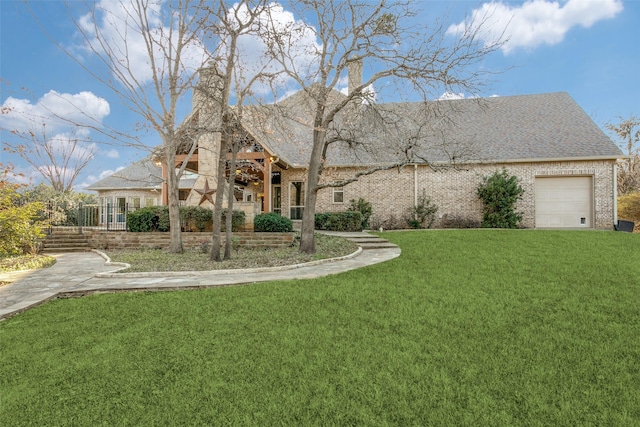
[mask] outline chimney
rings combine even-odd
[[[220,108],[219,103],[222,98],[223,83],[221,73],[213,62],[210,62],[207,66],[198,70],[199,74],[199,80],[193,93],[192,104],[192,109],[207,109],[216,108],[219,112]]]
[[[362,85],[363,63],[362,59],[356,59],[349,62],[347,66],[348,74],[348,93],[350,94],[358,87]]]

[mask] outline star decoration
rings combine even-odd
[[[208,200],[213,206],[214,203],[212,195],[215,194],[216,190],[214,189],[210,189],[209,187],[208,180],[205,180],[204,187],[203,189],[194,189],[197,193],[201,195],[200,202],[199,200],[198,206],[200,206],[203,202]]]

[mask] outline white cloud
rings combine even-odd
[[[266,40],[274,34],[288,33],[290,38],[287,53],[288,57],[286,61],[288,68],[297,70],[300,76],[306,80],[313,80],[317,71],[318,51],[320,47],[317,42],[314,28],[300,20],[296,20],[295,16],[277,3],[270,3],[269,10],[262,13],[253,27],[248,29],[246,33],[241,35],[237,41],[237,48],[239,53],[237,58],[236,77],[239,81],[240,86],[244,86],[246,82],[261,72],[276,74],[282,72],[283,67],[274,61],[268,61]],[[241,5],[237,13],[232,7],[228,14],[228,19],[232,21],[238,17],[240,22],[246,23],[249,18],[247,9],[245,5]],[[271,86],[265,83],[258,83],[253,86],[254,93],[259,95],[270,94]],[[281,74],[279,81],[273,82],[276,86],[286,86],[290,81],[287,76]],[[227,45],[223,42],[218,48],[221,57],[226,57],[224,50]]]
[[[436,100],[448,100],[465,99],[465,95],[462,93],[445,92]]]
[[[90,38],[82,48],[88,54],[97,53],[103,55],[108,54],[117,61],[110,64],[114,67],[118,67],[119,72],[130,82],[135,79],[142,84],[150,82],[153,76],[152,58],[156,69],[166,73],[168,68],[166,55],[161,52],[172,45],[175,49],[178,39],[177,31],[172,31],[162,19],[172,16],[163,12],[164,0],[151,0],[146,4],[147,10],[148,29],[141,28],[139,22],[136,18],[139,7],[131,0],[114,1],[110,0],[98,0],[95,9],[96,15],[86,14],[79,19],[80,28]],[[190,75],[202,66],[207,57],[206,50],[200,40],[195,39],[183,48],[181,66]],[[152,44],[150,53],[142,34],[148,30]],[[109,52],[105,52],[101,45],[108,46]],[[117,72],[114,78],[122,80]]]
[[[507,41],[502,47],[503,52],[507,54],[518,48],[534,48],[544,44],[554,45],[563,41],[567,32],[577,26],[588,28],[598,21],[612,18],[624,9],[621,0],[569,0],[561,4],[557,1],[539,0],[530,0],[518,6],[497,2],[486,3],[472,12],[471,18],[448,28],[447,34],[458,35],[484,21],[480,34],[485,43],[489,44],[501,39]]]
[[[77,191],[83,190],[90,185],[115,173],[123,169],[124,169],[124,165],[113,170],[105,170],[100,172],[98,176],[94,175],[88,175],[83,182],[74,185],[74,189]]]
[[[105,170],[100,173],[98,177],[98,181],[99,180],[103,179],[111,175],[124,169],[126,167],[122,166],[119,166],[121,167],[118,167],[114,170]]]
[[[117,150],[113,149],[112,150],[108,150],[102,151],[99,153],[104,156],[112,159],[116,159],[120,157],[119,153]]]
[[[8,112],[0,116],[0,124],[3,128],[20,132],[25,132],[29,130],[39,130],[45,124],[48,133],[71,127],[76,127],[78,132],[86,136],[89,131],[82,126],[101,126],[103,120],[110,112],[110,105],[106,100],[97,96],[91,92],[85,91],[76,94],[62,93],[51,90],[34,103],[27,99],[8,97],[2,105],[2,109]]]

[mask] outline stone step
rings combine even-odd
[[[368,243],[383,242],[387,242],[387,240],[374,236],[370,236],[372,237],[347,237],[347,240],[348,239],[355,242]]]
[[[81,252],[87,252],[91,251],[91,248],[87,247],[88,248],[80,247],[71,247],[51,248],[46,247],[42,249],[42,253],[60,253]]]
[[[360,246],[364,250],[382,249],[389,248],[395,248],[398,246],[386,240],[377,236],[369,235],[359,233],[357,234],[355,233],[351,235],[347,234],[343,234],[343,238],[344,237]]]
[[[385,242],[367,243],[358,243],[358,244],[363,250],[372,249],[397,248],[396,247],[398,246],[394,244],[387,241],[383,241]]]
[[[87,236],[75,233],[61,233],[57,234],[51,234],[46,237],[43,242],[43,253],[64,252],[81,252],[90,251],[91,248],[87,240]]]
[[[85,242],[65,242],[59,241],[61,242],[44,242],[44,247],[56,248],[61,247],[85,247],[89,248],[90,247],[88,242],[84,241]]]

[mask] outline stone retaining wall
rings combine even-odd
[[[158,232],[148,233],[124,232],[89,231],[84,233],[88,236],[88,241],[91,247],[97,249],[123,249],[146,248],[159,248],[164,249],[169,247],[170,237],[169,233],[162,233]],[[243,247],[260,248],[278,248],[292,246],[294,239],[294,233],[235,232],[232,237],[234,243]],[[188,249],[199,248],[204,244],[210,244],[212,239],[211,233],[203,232],[182,233],[183,248]],[[225,237],[223,233],[222,240],[224,246]]]

